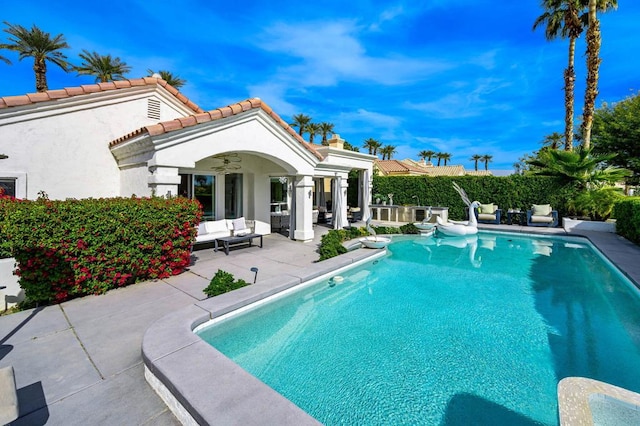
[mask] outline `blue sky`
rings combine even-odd
[[[451,153],[451,164],[461,164],[473,170],[472,154],[493,155],[489,169],[511,171],[518,158],[539,148],[545,135],[564,130],[563,70],[566,66],[568,42],[561,40],[546,42],[542,28],[533,33],[532,24],[542,12],[538,0],[503,2],[488,0],[362,1],[256,1],[234,2],[187,0],[172,3],[116,0],[100,5],[67,0],[11,2],[3,0],[1,20],[29,27],[33,24],[52,34],[63,33],[71,48],[65,51],[70,61],[78,65],[81,49],[117,56],[133,68],[127,76],[134,79],[146,75],[146,69],[167,69],[188,81],[181,91],[204,109],[212,109],[252,97],[260,97],[286,121],[299,112],[311,116],[314,122],[331,122],[342,138],[359,147],[368,137],[396,147],[395,159],[417,158],[420,150]],[[601,55],[600,92],[597,103],[618,101],[640,90],[640,1],[620,0],[618,10],[601,15],[603,40]],[[14,60],[11,67],[0,62],[0,97],[36,91],[31,60],[18,61],[14,52],[2,51],[2,55]],[[94,83],[92,77],[64,73],[51,64],[48,76],[49,89]],[[577,43],[576,126],[582,111],[585,75],[584,36]]]

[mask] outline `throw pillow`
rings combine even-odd
[[[246,225],[245,218],[243,217],[239,217],[241,218],[234,219],[232,222],[234,233],[234,235],[245,235],[247,234],[242,234],[240,233],[246,230],[248,231]]]
[[[551,214],[552,209],[550,205],[549,204],[541,205],[535,205],[535,203],[532,207],[532,215],[542,216],[546,216],[550,214]]]
[[[488,214],[494,214],[496,209],[496,206],[493,204],[481,204],[479,208],[479,213]]]

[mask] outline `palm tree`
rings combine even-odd
[[[320,130],[319,132],[322,136],[322,145],[327,147],[328,143],[327,137],[329,133],[333,133],[334,128],[334,124],[326,122],[322,122],[321,124],[320,122]]]
[[[543,146],[542,149],[548,149],[557,150],[560,146],[563,136],[559,133],[557,132],[552,133],[552,134],[545,136],[544,140],[541,142]]]
[[[392,158],[393,154],[397,153],[396,148],[397,147],[390,145],[388,145],[381,148],[380,151],[382,155],[382,159],[385,160],[385,158],[390,161]]]
[[[475,154],[469,159],[472,161],[474,161],[475,172],[476,171],[478,170],[478,161],[482,159],[482,156],[478,155],[479,154]]]
[[[443,155],[444,153],[437,152],[439,153],[435,153],[435,155],[434,155],[437,160],[437,165],[439,168],[440,164],[440,163],[443,157]]]
[[[121,62],[119,57],[113,58],[109,55],[101,55],[96,52],[90,52],[84,49],[79,55],[83,62],[80,66],[73,67],[79,75],[90,75],[96,77],[95,82],[106,82],[124,79],[124,74],[130,71],[131,67],[124,62]]]
[[[427,159],[428,157],[428,161],[431,162],[431,158],[435,155],[435,152],[431,150],[423,150],[418,153],[418,155],[423,161]]]
[[[313,143],[315,136],[316,135],[320,133],[320,124],[316,123],[310,123],[306,126],[306,130],[309,134],[309,143]]]
[[[558,38],[569,38],[569,46],[568,65],[564,72],[565,88],[565,150],[573,149],[574,92],[575,84],[575,70],[574,66],[576,41],[582,33],[588,24],[588,14],[583,13],[591,1],[595,1],[597,9],[604,11],[613,8],[617,8],[617,0],[543,0],[542,2],[545,12],[535,20],[533,27],[534,31],[539,25],[546,24],[545,35],[548,41]]]
[[[442,152],[441,157],[444,161],[444,166],[446,166],[448,161],[450,161],[452,156],[450,153],[443,153]]]
[[[41,92],[48,90],[46,74],[47,70],[47,61],[51,62],[68,72],[70,68],[67,57],[59,50],[69,48],[69,46],[61,33],[53,37],[50,34],[43,31],[34,25],[30,30],[18,25],[14,25],[4,21],[4,24],[8,27],[4,31],[11,36],[9,38],[9,43],[0,44],[0,49],[5,49],[15,51],[19,53],[19,60],[29,57],[33,57],[34,61],[33,69],[35,74],[36,86],[36,91]]]
[[[180,78],[176,75],[172,74],[170,71],[164,70],[160,70],[156,72],[150,69],[147,70],[149,76],[153,76],[155,74],[159,74],[161,78],[167,82],[167,83],[175,88],[180,88],[186,84],[186,80]]]
[[[363,147],[368,149],[370,155],[377,155],[377,152],[381,147],[382,146],[380,142],[372,138],[368,138],[370,139],[365,140],[363,146]]]
[[[588,26],[586,39],[587,43],[587,82],[585,92],[585,98],[583,110],[582,134],[583,136],[582,145],[585,149],[589,149],[591,144],[591,132],[596,98],[598,94],[598,88],[599,68],[601,60],[599,56],[601,40],[600,24],[596,14],[598,10],[605,12],[610,9],[617,9],[617,0],[588,0]]]
[[[293,127],[298,127],[298,133],[301,137],[306,130],[306,126],[311,122],[311,117],[301,113],[302,114],[297,114],[293,116],[293,122],[289,125]]]
[[[543,0],[544,13],[535,20],[533,27],[534,31],[539,25],[546,24],[545,34],[546,40],[552,40],[559,37],[564,38],[569,38],[569,46],[568,65],[564,72],[565,88],[565,150],[572,150],[573,141],[574,100],[575,80],[575,70],[574,66],[575,58],[575,49],[576,41],[582,32],[584,27],[582,22],[579,16],[580,4],[583,0]]]
[[[488,170],[488,163],[492,161],[493,156],[486,154],[482,156],[481,159],[485,164],[485,170]]]

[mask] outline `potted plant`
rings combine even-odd
[[[375,204],[381,204],[386,205],[387,200],[387,196],[379,193],[376,194],[375,193],[373,197],[375,201]]]

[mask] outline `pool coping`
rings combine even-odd
[[[342,255],[314,264],[299,275],[283,275],[218,296],[201,301],[163,317],[152,325],[143,336],[142,353],[146,380],[183,424],[242,424],[317,425],[321,423],[261,381],[248,373],[213,347],[198,337],[192,330],[210,320],[308,281],[360,262],[364,262],[384,254],[386,250],[361,249],[350,251]],[[611,245],[611,241],[599,240],[599,233],[533,231],[529,228],[517,229],[497,229],[492,227],[479,230],[503,233],[530,234],[561,237],[566,236],[586,238],[629,279],[639,288],[640,276],[625,266],[634,264],[623,258],[623,266],[619,263],[620,250],[609,253],[602,245]],[[615,236],[631,245],[636,252],[640,254],[640,248],[621,237]]]
[[[558,385],[558,400],[560,424],[563,426],[568,426],[589,425],[593,424],[593,415],[591,410],[590,401],[591,397],[602,397],[620,401],[635,406],[640,406],[640,394],[628,390],[614,385],[588,378],[580,377],[568,377],[561,380]]]
[[[196,327],[212,319],[340,269],[383,256],[387,251],[363,249],[354,251],[314,264],[306,269],[299,275],[287,275],[266,280],[213,298],[209,298],[167,315],[155,322],[145,333],[142,344],[142,355],[147,381],[180,421],[185,425],[208,424],[240,424],[319,425],[319,422],[293,403],[247,372],[192,332]]]

